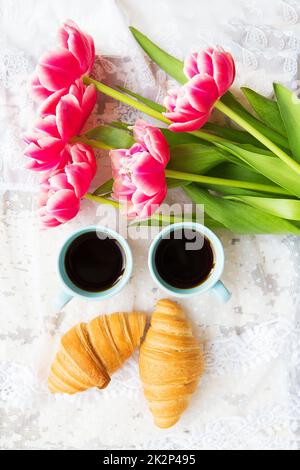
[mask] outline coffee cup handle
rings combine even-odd
[[[230,300],[232,294],[230,292],[225,286],[222,281],[218,281],[213,287],[212,290],[218,297],[221,300],[226,303],[227,302]]]
[[[61,291],[57,296],[54,301],[53,303],[53,307],[55,311],[56,312],[60,312],[65,305],[71,300],[72,300],[73,296],[70,294],[64,291]]]

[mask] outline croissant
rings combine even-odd
[[[144,389],[145,396],[149,404],[156,425],[161,428],[168,428],[176,424],[188,406],[191,397],[196,388],[204,369],[204,359],[200,346],[194,336],[190,325],[186,319],[183,311],[178,304],[168,300],[160,300],[152,317],[151,324],[140,351],[140,374]]]
[[[102,389],[109,384],[111,374],[121,367],[139,345],[146,326],[146,315],[135,312],[130,314],[124,313],[116,313],[111,315],[98,317],[87,323],[80,323],[66,333],[61,339],[60,348],[52,365],[48,379],[49,390],[53,393],[59,393],[74,394],[95,387]]]

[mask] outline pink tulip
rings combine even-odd
[[[82,78],[83,75],[90,73],[94,64],[95,56],[95,49],[93,40],[91,36],[81,31],[75,23],[70,20],[63,25],[58,34],[60,47],[56,50],[45,53],[41,58],[37,67],[35,75],[32,82],[32,94],[35,100],[40,101],[49,97],[52,93],[64,90],[68,90],[75,81]]]
[[[232,55],[224,50],[220,47],[216,48],[211,48],[191,54],[185,61],[184,66],[184,74],[190,79],[199,74],[203,77],[207,75],[213,78],[217,86],[219,97],[226,93],[231,86],[235,78],[235,64]]]
[[[146,147],[151,155],[165,167],[168,163],[170,159],[170,153],[168,144],[162,133],[159,129],[155,127],[150,125],[141,119],[136,122],[137,123],[133,127],[133,131],[135,140]]]
[[[45,100],[41,107],[41,112],[44,118],[39,121],[31,134],[25,135],[24,140],[27,145],[25,152],[25,156],[31,158],[25,167],[37,171],[46,171],[51,169],[60,168],[65,161],[65,146],[70,140],[73,137],[80,133],[96,102],[96,91],[93,85],[87,87],[78,79],[70,88],[68,94],[61,94],[61,92],[57,92],[53,94]]]
[[[85,86],[81,80],[77,80],[74,84],[71,85],[67,93],[63,91],[59,91],[49,96],[42,104],[40,108],[40,115],[43,117],[50,115],[55,115],[58,130],[62,140],[66,142],[71,138],[78,134],[82,129],[86,121],[90,115],[96,103],[97,95],[94,85]]]
[[[40,202],[39,216],[41,217],[42,225],[46,228],[55,227],[67,222],[75,217],[78,213],[80,209],[80,200],[76,196],[73,190],[63,188],[50,190],[48,193],[43,193]]]
[[[191,54],[185,61],[184,66],[184,72],[189,80],[184,86],[176,90],[170,90],[165,100],[165,104],[167,111],[164,115],[171,121],[170,130],[182,132],[195,131],[204,125],[209,119],[216,101],[229,89],[233,82],[235,77],[235,65],[231,54],[226,52],[221,48],[214,49],[209,47],[207,50]]]
[[[78,143],[67,147],[67,151],[68,151],[70,155],[70,159],[72,163],[68,164],[65,168],[65,172],[69,182],[74,188],[75,193],[78,198],[82,198],[86,194],[95,175],[97,170],[97,166],[95,156],[92,148],[82,143]]]
[[[32,132],[23,136],[23,140],[27,145],[24,154],[29,160],[26,164],[26,168],[36,171],[46,171],[61,168],[67,163],[69,157],[65,151],[65,144],[61,138],[56,124],[56,120],[54,116],[50,116],[37,122]]]
[[[37,76],[42,86],[46,89],[52,92],[69,88],[73,82],[82,76],[80,65],[75,56],[67,50],[59,49],[54,51],[50,51],[43,54],[37,66]]]
[[[56,92],[52,94],[44,100],[39,109],[39,114],[43,117],[50,115],[56,115],[60,110],[61,112],[62,102],[66,102],[69,95],[77,100],[77,108],[80,108],[82,115],[80,126],[83,127],[83,125],[91,113],[96,103],[97,97],[97,93],[94,85],[85,86],[81,80],[76,80],[70,87],[68,91],[62,90]]]
[[[113,189],[113,197],[125,203],[128,217],[137,217],[146,218],[151,216],[161,204],[165,198],[167,193],[167,187],[165,175],[165,168],[170,158],[169,147],[163,135],[160,130],[139,120],[133,130],[138,142],[129,149],[112,150],[110,153],[111,158],[114,182]]]
[[[82,75],[91,73],[92,68],[94,63],[95,57],[95,48],[93,38],[88,34],[81,31],[76,24],[76,23],[69,19],[60,29],[58,33],[58,37],[60,46],[65,49],[69,50],[77,60],[79,62]]]
[[[50,172],[44,176],[41,182],[42,193],[39,213],[41,217],[42,223],[45,227],[54,227],[69,221],[78,214],[80,207],[80,200],[87,192],[94,176],[96,172],[96,162],[94,154],[91,148],[83,144],[76,144],[65,149],[70,154],[69,162],[65,168]]]
[[[167,111],[164,116],[173,122],[169,127],[170,130],[177,132],[187,132],[196,130],[203,126],[209,119],[215,103],[219,96],[217,87],[213,78],[207,75],[203,77],[200,75],[196,75],[185,84],[185,85],[178,89],[169,91],[164,103],[166,107]]]

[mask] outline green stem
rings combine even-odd
[[[87,193],[85,196],[86,199],[93,201],[100,204],[110,205],[114,207],[119,209],[122,207],[120,203],[111,199],[105,198],[107,197],[92,195],[94,194]]]
[[[211,176],[193,174],[174,170],[166,169],[165,174],[167,178],[186,181],[196,182],[208,185],[223,186],[243,189],[247,189],[259,192],[263,192],[275,194],[289,195],[290,193],[286,190],[278,186],[248,182],[223,178],[209,177]],[[96,146],[99,149],[99,142],[79,136],[75,138],[77,142],[84,142],[92,147]],[[109,204],[109,200],[103,197],[88,194],[86,197],[91,200],[95,200],[96,202]],[[119,203],[113,200],[111,206],[120,207]],[[113,148],[106,146],[110,149]]]
[[[111,97],[132,107],[148,115],[165,123],[169,124],[171,122],[164,117],[161,113],[152,109],[148,106],[135,100],[127,95],[124,94],[119,91],[112,88],[102,83],[88,77],[84,77],[83,80],[86,85],[93,84],[96,88],[99,91],[106,95]]]
[[[216,102],[215,107],[217,109],[234,121],[248,132],[270,150],[276,155],[291,168],[300,175],[300,165],[281,149],[269,139],[262,134],[257,130],[250,124],[229,107],[219,100]]]
[[[180,217],[166,215],[159,213],[154,213],[148,220],[152,219],[160,222],[164,222],[169,224],[171,223],[180,222],[184,219],[185,221],[189,220],[194,221],[192,220],[196,220],[196,216],[193,213],[191,218],[186,218],[186,216]],[[89,193],[85,195],[86,199],[90,200],[99,204],[102,204],[109,205],[118,209],[122,209],[122,204],[106,197],[98,196]]]
[[[288,195],[290,193],[282,188],[277,186],[271,185],[254,183],[243,181],[212,177],[204,175],[197,175],[168,169],[165,171],[166,177],[175,179],[180,180],[196,182],[209,185],[223,186],[235,188],[254,190],[254,191],[271,193]]]
[[[168,125],[172,124],[172,122],[163,116],[163,114],[153,109],[145,104],[138,101],[123,93],[108,86],[89,77],[85,76],[83,79],[84,83],[87,85],[93,84],[98,91],[117,100],[134,108]],[[227,142],[227,140],[217,136],[198,130],[199,131],[190,132],[190,134],[194,135],[206,141],[213,143],[218,142],[222,143]]]
[[[269,139],[262,134],[244,119],[222,102],[220,100],[216,102],[215,107],[220,111],[238,124],[247,131],[260,142],[270,150],[296,172],[300,175],[300,165]],[[83,80],[86,85],[93,84],[97,90],[146,114],[166,124],[170,124],[172,123],[159,112],[121,92],[95,80],[85,76]],[[199,130],[190,133],[196,136],[211,143],[226,142],[226,140],[214,135],[206,133],[207,132]]]

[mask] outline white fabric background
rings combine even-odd
[[[272,80],[292,85],[298,78],[298,63],[300,47],[300,1],[185,0],[143,0],[42,0],[0,0],[0,294],[0,448],[43,449],[115,449],[119,448],[178,449],[291,449],[299,447],[300,403],[299,394],[300,370],[299,333],[299,240],[293,237],[243,236],[220,233],[225,248],[227,261],[224,279],[234,294],[230,303],[224,306],[208,294],[185,303],[189,316],[196,324],[205,349],[207,370],[189,409],[175,428],[165,431],[155,429],[142,394],[135,357],[114,378],[110,387],[103,392],[91,391],[76,397],[51,397],[44,386],[48,369],[61,333],[78,321],[86,320],[98,314],[123,309],[140,309],[150,313],[156,300],[163,295],[154,285],[145,267],[148,242],[131,241],[135,259],[135,273],[129,286],[117,297],[106,302],[90,304],[75,300],[60,314],[53,315],[51,302],[59,287],[55,272],[55,258],[62,240],[75,228],[98,221],[97,207],[85,200],[78,219],[54,231],[40,231],[36,214],[37,177],[23,169],[21,134],[35,119],[35,110],[28,93],[28,80],[41,53],[55,45],[56,30],[66,18],[71,18],[94,36],[98,54],[105,55],[105,60],[98,59],[95,70],[97,77],[119,82],[152,98],[161,99],[169,85],[163,72],[155,72],[130,36],[127,27],[131,23],[180,59],[195,48],[211,44],[221,44],[232,51],[237,61],[238,73],[235,87],[246,84],[266,94],[272,94]],[[132,110],[99,96],[98,115],[91,118],[91,124],[117,116],[132,122],[135,116]],[[99,155],[99,181],[107,177],[109,169],[106,157]],[[171,198],[182,197],[177,191]]]

